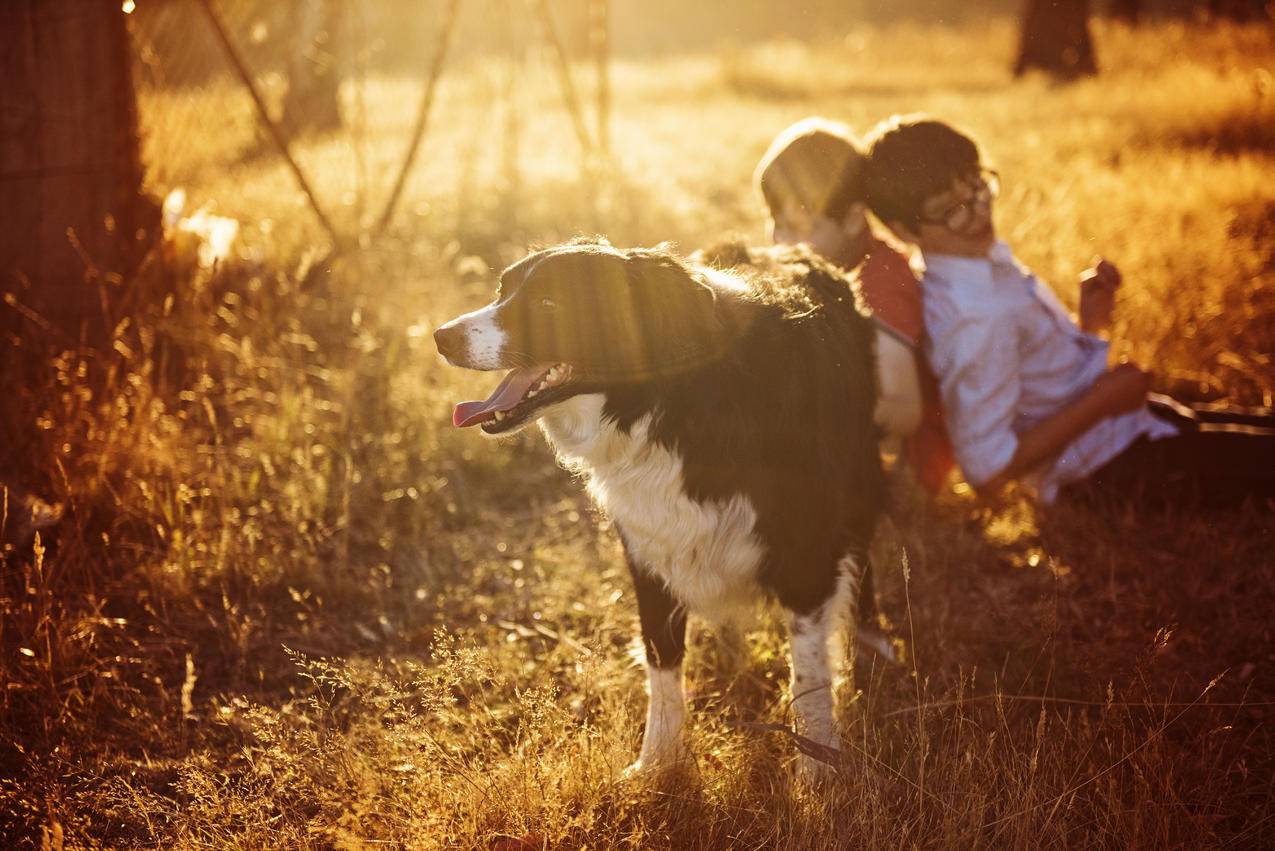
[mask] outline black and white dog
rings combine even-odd
[[[537,419],[563,465],[585,476],[591,497],[616,523],[633,576],[646,655],[650,702],[637,770],[662,767],[683,756],[684,695],[681,671],[688,611],[717,620],[749,614],[759,596],[772,596],[790,613],[792,690],[799,731],[822,745],[837,746],[831,687],[840,662],[838,633],[849,638],[884,489],[873,417],[875,397],[874,330],[844,275],[801,249],[731,249],[705,263],[688,262],[661,248],[622,250],[598,242],[578,242],[533,253],[504,271],[493,303],[446,323],[435,332],[436,347],[451,364],[469,369],[510,371],[487,400],[458,404],[453,423],[503,435]]]

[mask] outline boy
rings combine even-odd
[[[1250,495],[1275,499],[1275,417],[1268,411],[1237,412],[1192,410],[1165,397],[1149,396],[1151,375],[1132,364],[1107,365],[1108,344],[1095,334],[1108,326],[1121,275],[1105,261],[1083,275],[1077,326],[1050,290],[1013,258],[1007,245],[997,240],[991,211],[998,184],[973,141],[945,123],[921,117],[895,118],[873,130],[864,175],[865,196],[875,214],[901,238],[919,247],[927,266],[922,281],[927,358],[938,377],[956,458],[970,484],[981,493],[994,493],[1013,480],[1033,486],[1041,502],[1050,503],[1062,492],[1079,497],[1177,497],[1185,487],[1208,504],[1233,504]]]
[[[770,237],[779,244],[802,244],[846,270],[859,269],[860,289],[878,324],[877,350],[880,397],[875,414],[876,423],[888,434],[908,439],[905,456],[916,469],[919,481],[932,493],[942,485],[953,463],[934,380],[919,354],[923,332],[919,286],[906,259],[873,234],[866,218],[861,179],[865,157],[847,126],[813,116],[793,124],[777,136],[758,165],[754,180],[768,209]]]

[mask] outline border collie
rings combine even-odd
[[[870,542],[885,495],[873,416],[876,395],[872,322],[860,308],[850,283],[841,273],[802,249],[731,247],[689,263],[664,248],[620,250],[602,242],[579,241],[532,254],[503,271],[493,303],[448,322],[434,333],[438,350],[452,365],[477,370],[509,370],[489,398],[457,404],[453,424],[499,436],[537,420],[563,465],[586,478],[588,491],[619,531],[635,587],[651,697],[640,755],[630,772],[665,767],[686,756],[682,733],[686,708],[681,671],[688,611],[719,621],[748,615],[760,596],[775,598],[789,614],[792,690],[798,732],[826,747],[838,746],[831,690],[845,645],[833,637],[851,638]],[[799,766],[804,774],[820,771],[807,755]]]

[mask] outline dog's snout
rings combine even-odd
[[[443,357],[451,359],[463,353],[465,347],[466,335],[464,329],[457,324],[449,323],[437,329],[434,333],[434,338],[438,351]]]
[[[454,366],[479,370],[488,370],[504,367],[502,356],[505,336],[495,319],[493,308],[488,307],[456,318],[439,327],[434,333],[436,348],[445,359]]]

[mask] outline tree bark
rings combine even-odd
[[[1016,77],[1030,70],[1039,70],[1060,79],[1071,79],[1097,73],[1097,67],[1089,26],[1090,0],[1027,0],[1023,15],[1019,51],[1013,70]]]
[[[1108,7],[1109,14],[1115,19],[1130,25],[1135,25],[1141,20],[1144,4],[1143,0],[1110,0]]]
[[[1208,12],[1212,17],[1240,21],[1268,20],[1275,16],[1275,9],[1265,0],[1207,0],[1206,5]]]
[[[289,46],[292,51],[288,63],[288,86],[284,101],[281,125],[291,138],[314,132],[327,132],[339,129],[342,125],[339,103],[341,76],[337,53],[342,25],[343,8],[340,0],[300,0],[298,7],[297,31]]]
[[[0,330],[20,336],[43,331],[65,345],[109,343],[110,305],[126,282],[129,270],[153,237],[159,219],[154,205],[142,197],[136,109],[125,18],[118,0],[5,0],[0,9],[0,166],[0,206],[4,219],[0,232]]]

